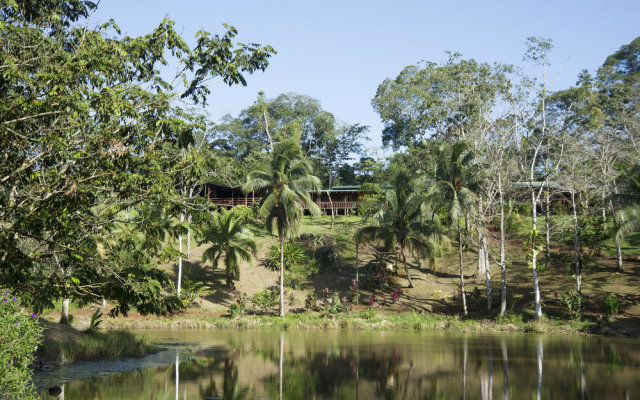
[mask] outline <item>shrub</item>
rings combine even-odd
[[[102,322],[103,313],[102,313],[100,308],[97,308],[93,314],[92,314],[89,326],[86,331],[89,332],[95,331],[99,330],[99,326]]]
[[[24,314],[19,300],[8,291],[3,291],[0,296],[0,399],[35,399],[36,395],[30,383],[32,372],[29,366],[33,363],[34,354],[41,340],[42,330],[36,319],[36,314]]]
[[[605,310],[606,315],[607,319],[610,319],[618,313],[619,309],[619,300],[615,295],[607,294],[607,295],[604,300]]]
[[[305,253],[305,249],[301,245],[294,243],[284,243],[283,249],[284,257],[284,263],[285,271],[290,270],[291,266],[297,265],[295,266],[303,265],[308,262],[308,258]],[[274,244],[269,249],[263,262],[266,267],[272,270],[279,270],[280,266],[280,249],[278,244]]]
[[[235,302],[229,306],[228,311],[231,317],[234,317],[245,314],[248,297],[245,293],[240,292],[236,290],[234,292],[234,296]]]
[[[581,319],[582,314],[584,310],[584,307],[586,299],[583,295],[572,290],[567,293],[562,295],[561,299],[565,303],[567,310],[571,317],[577,319],[577,320]]]
[[[307,295],[305,299],[305,309],[310,310],[308,311],[313,311],[317,310],[317,297],[314,291],[310,291]]]
[[[235,217],[244,223],[249,223],[255,219],[255,214],[253,209],[247,206],[239,205],[232,208],[229,212]]]
[[[270,311],[279,304],[279,287],[269,287],[262,291],[255,294],[251,297],[251,301],[257,306],[265,313]]]
[[[184,306],[187,307],[193,305],[195,300],[199,298],[203,298],[216,292],[209,287],[205,285],[201,282],[196,281],[196,278],[194,278],[190,270],[183,275],[183,279],[181,291],[181,299]]]

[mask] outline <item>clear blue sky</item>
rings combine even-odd
[[[227,23],[238,28],[240,41],[271,44],[277,51],[267,71],[249,77],[247,87],[214,87],[207,109],[214,121],[227,113],[234,115],[254,101],[258,91],[264,90],[269,98],[288,92],[305,94],[320,100],[324,109],[335,114],[339,120],[352,123],[357,122],[371,126],[369,147],[379,147],[382,125],[370,102],[379,84],[387,77],[394,77],[406,66],[423,60],[441,62],[446,60],[445,50],[461,52],[465,58],[522,65],[526,36],[550,37],[554,40],[551,75],[554,91],[574,84],[579,70],[596,70],[607,56],[640,35],[640,0],[525,1],[429,1],[383,0],[353,1],[347,0],[299,1],[129,0],[103,0],[90,22],[99,24],[113,17],[125,34],[136,35],[148,33],[167,15],[176,22],[176,27],[191,41],[196,31],[223,32],[222,24]]]

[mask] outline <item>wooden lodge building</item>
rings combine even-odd
[[[346,215],[350,213],[357,212],[360,199],[365,195],[358,184],[348,186],[334,186],[328,189],[324,189],[318,194],[312,194],[312,199],[322,211],[327,212],[334,209],[337,215]],[[262,192],[248,193],[243,193],[240,186],[232,186],[213,183],[206,183],[201,185],[200,195],[207,198],[207,200],[219,206],[229,208],[239,205],[251,206],[252,204],[261,200]]]
[[[365,193],[359,185],[343,185],[341,186],[333,186],[328,189],[322,189],[319,194],[312,194],[312,199],[324,213],[329,214],[331,210],[335,210],[336,215],[347,215],[351,213],[357,213],[359,209],[359,204]],[[207,198],[207,200],[220,207],[231,208],[238,205],[250,206],[261,200],[263,192],[243,193],[240,186],[232,186],[215,183],[206,183],[201,186],[200,195]],[[515,182],[511,187],[515,198],[524,202],[530,201],[529,187],[538,188],[542,187],[556,194],[553,198],[553,203],[567,203],[566,195],[558,183],[553,182],[547,183],[534,181],[532,186],[527,182]],[[538,207],[542,207],[539,201]]]

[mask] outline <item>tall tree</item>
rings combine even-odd
[[[295,136],[299,137],[302,154],[312,162],[316,174],[327,187],[334,183],[340,169],[356,156],[363,154],[363,142],[367,139],[368,127],[358,124],[342,123],[336,120],[335,116],[322,108],[319,101],[308,96],[292,93],[282,94],[274,98],[266,98],[264,93],[260,93],[255,103],[240,112],[237,117],[226,116],[222,123],[215,126],[212,131],[214,138],[212,144],[221,156],[236,167],[228,169],[228,180],[234,182],[245,177],[238,177],[239,171],[244,170],[237,164],[241,161],[244,167],[248,164],[253,169],[263,169],[268,162],[268,154],[274,144],[288,137]]]
[[[82,23],[96,6],[94,2],[78,0],[5,2],[0,10],[0,69],[4,77],[0,86],[0,160],[0,285],[13,287],[37,309],[52,305],[53,300],[70,296],[81,302],[104,298],[116,300],[115,312],[125,312],[133,306],[143,313],[168,311],[161,292],[166,276],[150,260],[161,255],[138,247],[135,252],[147,252],[144,262],[131,262],[130,254],[118,253],[122,264],[100,257],[97,243],[117,221],[118,213],[138,204],[154,205],[165,212],[175,212],[177,165],[182,165],[174,152],[163,151],[168,147],[183,147],[192,142],[194,125],[185,114],[179,101],[205,103],[210,85],[219,80],[228,84],[246,84],[245,75],[266,68],[273,49],[269,46],[233,44],[236,29],[228,26],[221,36],[199,31],[193,49],[176,32],[172,21],[165,19],[149,34],[139,37],[123,36],[113,20],[93,29]],[[158,70],[170,60],[178,64],[177,74],[169,80]]]
[[[276,228],[280,247],[280,316],[285,316],[284,299],[284,238],[297,236],[303,213],[306,208],[313,215],[319,215],[320,211],[318,207],[311,199],[309,193],[320,191],[320,179],[313,175],[313,170],[311,164],[302,154],[299,142],[294,138],[289,138],[281,141],[274,146],[274,150],[271,154],[270,167],[267,171],[250,171],[242,190],[247,193],[259,190],[264,190],[259,211],[261,216],[265,221],[265,227],[268,232],[273,232],[274,227]]]
[[[472,163],[473,155],[468,145],[464,142],[459,142],[453,145],[442,144],[439,150],[440,162],[436,170],[435,181],[429,190],[428,196],[431,201],[445,210],[452,232],[457,235],[458,247],[461,295],[463,304],[463,312],[465,316],[468,314],[464,281],[463,248],[464,244],[463,237],[463,229],[460,222],[467,215],[472,217],[476,215],[477,196],[474,191],[478,190],[477,169]]]
[[[370,197],[364,206],[367,211],[364,217],[365,221],[372,220],[373,224],[362,228],[356,233],[356,243],[362,242],[381,241],[386,252],[399,250],[399,254],[403,264],[409,287],[413,287],[406,260],[406,251],[411,250],[414,254],[427,259],[429,263],[433,263],[435,258],[441,251],[442,235],[440,231],[439,222],[434,213],[427,209],[422,189],[410,177],[406,171],[401,170],[395,172],[391,188],[383,192],[381,197]]]

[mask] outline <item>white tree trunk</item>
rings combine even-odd
[[[582,272],[581,265],[579,243],[578,219],[575,198],[575,193],[572,189],[571,194],[572,207],[573,213],[574,235],[574,257],[575,267],[576,289],[579,294],[581,291]]]
[[[485,268],[485,278],[487,298],[487,310],[491,312],[492,306],[492,288],[491,275],[488,250],[487,244],[486,237],[487,236],[483,235],[483,246],[485,261],[484,260]]]
[[[61,313],[60,324],[65,325],[69,325],[69,303],[70,299],[68,298],[63,298],[62,303]]]
[[[548,189],[545,194],[545,269],[548,270],[550,263],[550,195]]]
[[[466,301],[466,297],[464,283],[463,259],[462,246],[462,239],[461,230],[458,226],[459,254],[459,263],[460,273],[461,289],[461,293],[463,305],[463,312],[466,317],[468,313]]]
[[[537,272],[537,248],[536,237],[534,237],[532,245],[532,268],[534,289],[535,303],[535,317],[538,319],[542,317],[541,303],[539,285],[538,277]],[[532,188],[532,232],[537,232],[537,215],[535,189]]]
[[[179,257],[178,264],[177,288],[177,294],[179,298],[181,295],[182,272],[183,260],[181,254]],[[179,252],[182,253],[183,249],[183,244],[182,237],[181,233],[178,237],[179,245]],[[185,215],[182,212],[180,219],[180,223],[184,222]]]
[[[285,316],[284,303],[284,288],[283,284],[284,274],[284,251],[283,247],[284,241],[283,236],[281,233],[279,238],[280,246],[280,277],[279,281],[280,293],[280,316],[283,317]]]
[[[504,218],[504,198],[503,194],[501,177],[499,174],[498,179],[499,191],[500,213],[500,257],[501,279],[501,302],[500,311],[501,315],[504,315],[506,311],[507,295],[506,272],[505,249],[505,241]]]

